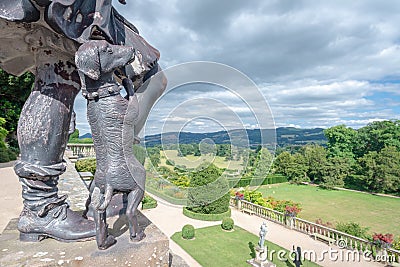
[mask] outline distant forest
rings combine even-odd
[[[246,147],[249,145],[255,147],[259,145],[271,146],[276,144],[271,143],[275,134],[273,130],[265,129],[248,129],[244,130],[239,130],[223,131],[208,133],[174,132],[145,136],[144,141],[146,147],[151,147],[156,145],[165,144],[197,144],[206,139],[210,139],[216,144],[231,144],[235,146],[242,146]],[[324,130],[321,128],[307,129],[302,129],[290,127],[281,127],[276,129],[276,142],[279,147],[285,147],[291,145],[319,144],[326,144],[327,140],[324,134]]]

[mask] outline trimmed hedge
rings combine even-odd
[[[171,196],[167,195],[160,191],[149,186],[146,186],[146,191],[147,191],[152,194],[163,199],[168,202],[175,205],[185,205],[187,204],[187,200],[185,199],[178,199]]]
[[[194,226],[193,226],[189,224],[188,224],[184,226],[183,225],[182,232],[182,238],[187,239],[193,239],[195,236],[195,230]]]
[[[156,200],[152,197],[146,194],[143,199],[142,202],[142,210],[146,209],[150,209],[158,207],[156,206],[158,205]]]
[[[279,174],[268,176],[265,179],[261,180],[262,179],[257,179],[243,178],[238,181],[234,179],[228,179],[229,185],[232,189],[232,187],[236,187],[236,188],[249,186],[251,184],[257,184],[264,185],[273,184],[284,183],[288,182],[288,181],[287,177]]]
[[[94,158],[86,158],[88,159],[84,159],[78,160],[75,164],[75,169],[79,172],[91,172],[94,176],[96,169],[96,159]]]
[[[183,214],[188,217],[194,219],[205,221],[220,221],[224,219],[226,217],[230,217],[231,215],[231,211],[229,208],[227,212],[226,212],[218,214],[206,214],[196,213],[189,210],[185,207],[183,209]]]
[[[222,229],[227,230],[227,231],[232,230],[234,226],[234,222],[232,218],[228,217],[225,217],[222,221],[221,225]]]

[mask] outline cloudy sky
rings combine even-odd
[[[316,127],[328,127],[341,124],[359,128],[374,120],[400,119],[400,14],[399,0],[310,1],[292,0],[213,1],[209,0],[128,0],[125,7],[114,1],[116,9],[136,26],[144,38],[161,52],[160,65],[165,69],[181,63],[196,61],[213,61],[233,67],[254,81],[263,96],[262,103],[242,96],[255,89],[243,88],[242,93],[235,94],[228,88],[203,84],[194,84],[171,89],[155,106],[149,117],[146,133],[156,133],[161,123],[186,122],[176,125],[186,131],[212,131],[224,128],[235,128],[236,124],[225,114],[232,112],[238,116],[244,128],[257,128],[260,124],[252,118],[252,110],[268,103],[277,127],[292,126],[305,128]],[[78,124],[81,134],[90,131],[85,119],[84,100],[79,96],[76,106],[78,116]]]

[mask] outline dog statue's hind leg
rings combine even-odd
[[[126,212],[126,217],[127,215],[129,225],[130,237],[131,241],[137,242],[142,240],[145,236],[144,232],[141,230],[139,228],[137,217],[138,211],[138,207],[142,200],[144,195],[144,191],[140,188],[138,187],[132,191],[128,194],[128,204]]]
[[[99,187],[95,187],[91,196],[92,201],[91,204],[93,207],[93,215],[96,227],[96,238],[97,244],[99,249],[104,250],[114,245],[117,241],[113,236],[108,234],[108,225],[106,222],[106,209],[108,204],[107,201],[109,193],[109,190],[106,191],[106,194],[102,194]],[[105,202],[101,203],[102,199]]]

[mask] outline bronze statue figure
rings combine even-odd
[[[123,67],[136,58],[134,48],[120,45],[112,45],[104,40],[86,42],[80,47],[76,54],[75,60],[81,76],[83,94],[87,101],[87,111],[96,153],[97,166],[94,181],[90,187],[90,201],[86,202],[92,204],[97,233],[97,242],[99,249],[106,249],[116,242],[115,238],[107,233],[106,211],[114,192],[122,192],[127,194],[128,203],[127,204],[126,215],[128,219],[131,241],[141,241],[145,235],[138,227],[137,218],[137,209],[144,195],[145,169],[133,155],[132,138],[124,138],[123,134],[124,128],[129,127],[124,131],[133,136],[135,124],[139,115],[138,104],[132,83],[128,78],[124,80],[125,89],[127,93],[127,100],[120,95],[120,85],[116,82],[113,73],[116,69]],[[131,173],[127,164],[133,164],[135,173]],[[129,99],[129,104],[135,108],[127,115]],[[127,150],[124,150],[124,145],[127,145]]]
[[[155,100],[161,95],[166,85],[166,79],[161,75],[150,85],[143,82],[159,71],[158,63],[159,53],[140,36],[136,28],[122,17],[111,5],[111,0],[0,0],[0,31],[2,38],[0,42],[0,67],[11,74],[20,75],[26,71],[30,71],[36,75],[34,87],[22,111],[18,127],[18,137],[22,159],[15,165],[15,171],[19,178],[23,188],[22,195],[24,202],[24,207],[19,219],[18,227],[21,241],[38,241],[47,237],[69,242],[93,239],[96,234],[94,222],[86,219],[68,208],[67,196],[58,196],[58,177],[66,170],[63,155],[67,142],[75,98],[81,87],[81,81],[75,63],[74,57],[81,44],[94,40],[102,40],[114,45],[133,47],[138,58],[135,62],[119,68],[118,75],[120,79],[127,78],[134,84],[135,93],[140,95],[138,106],[140,113],[137,118],[134,129],[135,135],[139,133]]]

